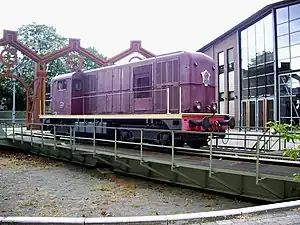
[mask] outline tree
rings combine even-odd
[[[33,23],[28,25],[24,25],[18,28],[18,38],[22,43],[36,51],[39,55],[43,55],[47,54],[64,47],[68,45],[68,39],[59,35],[54,27],[35,23]],[[13,68],[13,72],[17,74],[23,78],[28,85],[34,78],[35,63],[30,59],[26,56],[20,54],[18,57],[18,64]],[[68,56],[63,56],[49,63],[47,67],[47,74],[46,89],[48,94],[50,90],[50,83],[52,78],[57,75],[66,73],[71,72],[65,65]],[[2,78],[4,79],[0,79],[0,101],[2,98],[6,98],[6,105],[9,110],[12,108],[12,83],[11,79]],[[26,98],[25,89],[17,81],[16,86],[16,100],[19,104],[16,104],[16,110],[25,110],[26,106]],[[90,60],[89,60],[84,57],[84,64],[83,66],[84,70],[99,68],[99,66]],[[101,54],[94,47],[90,47],[86,49],[103,58],[103,60],[107,58]],[[2,64],[0,67],[0,72],[5,72],[5,68]]]
[[[268,127],[269,125],[271,129],[274,129],[277,133],[283,137],[285,141],[294,143],[294,144],[298,141],[300,141],[300,127],[297,125],[278,123],[280,122],[274,122],[270,121],[269,123],[268,121]],[[286,156],[290,158],[290,160],[294,160],[292,161],[299,160],[300,158],[300,145],[295,146],[297,147],[292,148],[288,148],[284,150],[283,156]],[[297,174],[293,174],[295,179],[298,180],[300,180],[300,173],[295,173]]]

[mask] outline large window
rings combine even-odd
[[[279,72],[284,72],[292,70],[300,70],[300,4],[295,4],[297,5],[292,5],[287,7],[281,8],[276,10],[277,34],[277,44],[278,62],[278,66]]]
[[[242,95],[242,99],[248,99],[252,98],[265,97],[274,95],[274,72],[273,65],[274,61],[273,52],[273,29],[272,16],[271,14],[267,16],[241,32],[241,59],[242,57],[241,66],[241,73]]]
[[[295,71],[300,70],[300,4],[296,4],[287,7],[281,8],[276,10],[277,45],[278,63],[278,70],[280,74],[278,77],[279,83],[279,109],[280,121],[284,123],[292,123],[299,124],[300,114],[300,73]]]
[[[152,91],[151,93],[152,85],[152,64],[148,65],[147,65],[135,67],[133,68],[134,90],[134,97],[137,98],[148,98],[152,97]]]
[[[228,84],[228,114],[231,115],[235,115],[234,110],[235,110],[234,105],[235,94],[234,93],[235,88],[234,75],[234,49],[232,48],[227,50],[227,70],[228,80],[227,78]]]
[[[218,52],[218,74],[219,80],[218,84],[219,88],[219,107],[220,113],[225,113],[225,82],[224,69],[225,59],[224,52],[220,52],[219,54]]]
[[[290,73],[288,73],[279,75],[280,95],[280,111],[279,109],[280,117],[280,121],[283,123],[294,123],[299,124],[300,114],[300,97],[299,99],[300,93],[300,73],[294,72]]]

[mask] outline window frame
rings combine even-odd
[[[152,80],[152,73],[153,65],[151,64],[146,64],[148,65],[144,65],[133,67],[132,71],[133,77],[133,87],[134,97],[135,99],[148,98],[152,98],[152,92],[151,90],[153,89]],[[148,85],[147,86],[142,83],[148,83]],[[141,82],[141,84],[139,84],[139,79]],[[143,82],[143,80],[146,81],[147,79],[147,82]]]
[[[82,91],[83,89],[83,84],[82,80],[78,79],[73,79],[72,82],[72,91]],[[78,88],[75,86],[73,86],[77,84],[80,84],[80,87]]]
[[[57,83],[57,89],[59,92],[63,92],[67,90],[68,86],[67,83],[67,79],[62,79],[64,80],[58,80]],[[61,88],[60,89],[60,85],[62,82],[63,87]]]

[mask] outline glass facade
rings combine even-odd
[[[300,70],[300,4],[294,5],[282,8],[276,10],[276,19],[277,41],[278,67],[280,73],[292,70]]]
[[[228,90],[227,89],[228,97],[228,114],[232,116],[235,115],[235,109],[234,104],[235,96],[234,91],[235,89],[234,82],[235,84],[234,79],[235,75],[234,70],[234,49],[232,48],[227,50],[227,72]]]
[[[242,95],[242,99],[247,99],[271,96],[275,95],[274,94],[274,71],[273,30],[273,24],[272,15],[271,14],[241,32],[241,62],[242,68],[241,75]]]
[[[218,67],[219,87],[219,113],[225,113],[225,74],[225,57],[224,52],[220,52],[219,54],[218,52]]]
[[[300,68],[300,3],[277,9],[276,10],[277,55],[278,60],[277,64],[278,68],[279,98],[279,118],[282,123],[288,123],[299,124],[300,112]]]
[[[274,60],[274,46],[273,18],[271,13],[249,27],[241,31],[240,36],[241,56],[241,83],[241,125],[244,126],[259,129],[265,126],[267,121],[273,120],[274,116],[274,96],[275,91]],[[267,113],[272,111],[273,113]]]

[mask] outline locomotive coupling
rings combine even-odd
[[[228,126],[231,128],[229,129],[234,129],[235,125],[235,121],[234,117],[230,117],[230,118],[226,120],[227,119],[223,120],[218,120],[217,122],[219,126]]]
[[[189,126],[192,127],[201,126],[206,130],[208,130],[208,128],[212,127],[213,124],[211,123],[207,117],[203,118],[203,120],[189,120]]]

